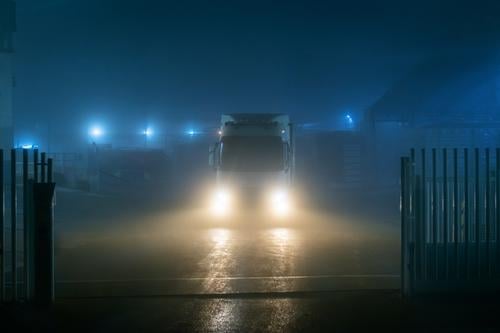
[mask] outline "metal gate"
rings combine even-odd
[[[39,301],[50,302],[53,296],[53,245],[52,210],[54,186],[52,175],[52,160],[44,153],[39,154],[38,149],[12,149],[9,156],[0,148],[0,302]]]
[[[418,150],[412,149],[409,156],[401,158],[401,200],[400,204],[402,221],[401,232],[401,269],[402,289],[403,295],[455,292],[478,292],[500,290],[500,147],[494,150],[474,148],[435,149],[422,149]]]

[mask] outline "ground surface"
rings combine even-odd
[[[250,211],[221,219],[213,217],[201,207],[177,209],[159,206],[139,209],[139,204],[119,202],[115,203],[109,198],[64,193],[58,197],[58,206],[63,207],[58,212],[56,224],[56,270],[57,292],[59,297],[90,296],[131,296],[230,293],[326,291],[360,289],[394,289],[399,287],[399,233],[397,221],[377,220],[341,211],[298,209],[288,218],[280,219]],[[79,212],[66,208],[74,206],[83,211]],[[71,203],[77,197],[80,204]],[[106,207],[99,207],[107,201]]]
[[[410,303],[404,301],[397,291],[365,291],[306,293],[294,293],[259,295],[217,296],[186,296],[134,298],[61,299],[49,310],[39,310],[25,307],[11,308],[0,308],[0,321],[5,324],[12,323],[13,327],[1,332],[20,332],[24,331],[39,332],[51,331],[62,332],[354,332],[378,331],[395,332],[497,332],[500,325],[498,300],[472,299],[423,300]]]
[[[407,302],[401,298],[399,290],[399,228],[396,199],[389,210],[377,210],[377,198],[335,198],[329,206],[297,210],[290,219],[276,220],[248,210],[240,216],[223,220],[213,219],[203,208],[160,203],[142,199],[128,199],[61,191],[57,196],[56,219],[56,303],[48,311],[21,305],[0,307],[0,322],[15,325],[10,331],[127,332],[247,332],[384,331],[495,332],[499,326],[497,299],[430,299]]]

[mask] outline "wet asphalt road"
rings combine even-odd
[[[399,232],[395,221],[375,221],[346,214],[337,215],[333,212],[314,212],[305,209],[295,212],[291,218],[275,219],[248,212],[237,217],[215,220],[204,209],[154,210],[138,213],[132,210],[128,213],[115,214],[87,208],[75,218],[75,211],[59,211],[56,222],[56,270],[57,296],[63,297],[190,295],[269,293],[398,288],[399,278]],[[70,199],[60,196],[59,201],[65,203]],[[85,200],[103,201],[98,197]]]
[[[495,331],[498,326],[498,301],[470,300],[438,300],[409,303],[400,297],[399,289],[399,232],[397,216],[372,214],[367,208],[356,210],[341,204],[331,209],[299,209],[290,219],[278,220],[248,212],[238,217],[221,220],[211,218],[205,210],[158,205],[144,206],[136,202],[102,196],[91,196],[81,193],[59,193],[56,214],[56,303],[48,311],[29,308],[9,309],[4,315],[29,331],[111,332],[250,332],[397,331],[426,331],[438,327],[441,332],[471,332],[482,326],[487,331]]]

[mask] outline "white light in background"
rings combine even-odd
[[[92,138],[96,139],[103,136],[104,132],[103,130],[100,126],[94,125],[96,126],[92,126],[89,130],[89,134]]]

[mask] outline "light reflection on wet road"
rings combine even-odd
[[[346,217],[333,217],[327,214],[304,213],[290,221],[269,220],[258,217],[241,218],[237,220],[217,221],[207,219],[203,212],[190,211],[105,223],[106,227],[73,229],[69,230],[60,227],[57,235],[58,245],[56,257],[58,294],[62,296],[110,296],[241,293],[302,291],[391,288],[397,287],[398,280],[399,246],[397,227],[365,221],[354,221]],[[234,309],[226,309],[222,307],[216,316],[229,316],[234,314]]]

